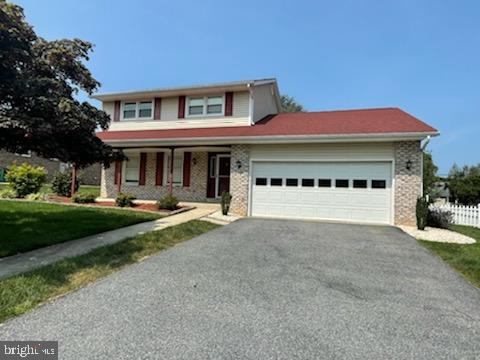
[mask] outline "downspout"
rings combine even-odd
[[[432,136],[428,135],[425,140],[424,144],[421,147],[422,152],[423,152],[429,143],[431,139],[431,137]]]

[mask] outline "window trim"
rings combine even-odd
[[[155,103],[154,99],[145,99],[143,100],[122,100],[121,102],[120,117],[120,121],[126,121],[124,122],[135,121],[147,121],[152,120],[154,119]],[[152,106],[151,116],[149,117],[139,117],[139,104],[143,102],[150,102]],[[124,118],[124,108],[126,103],[135,103],[135,117],[131,118]]]
[[[185,118],[193,118],[191,119],[206,117],[215,117],[224,116],[225,112],[225,93],[221,94],[212,94],[201,96],[202,95],[196,96],[186,96],[185,107]],[[222,109],[220,113],[208,114],[207,111],[207,102],[209,97],[221,97],[222,99]],[[196,99],[198,98],[203,98],[203,110],[202,114],[192,114],[194,115],[189,114],[189,104],[191,99]]]

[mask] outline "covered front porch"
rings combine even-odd
[[[101,198],[115,198],[120,192],[129,193],[141,200],[158,200],[168,194],[172,194],[182,201],[205,202],[218,202],[223,191],[230,191],[230,177],[232,165],[230,146],[171,146],[167,147],[122,148],[128,160],[121,162],[117,162],[108,168],[102,170]]]

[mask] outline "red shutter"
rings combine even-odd
[[[115,162],[114,180],[114,184],[118,184],[120,179],[121,182],[122,163],[122,162],[118,160],[116,161]]]
[[[178,103],[178,118],[185,118],[185,96],[179,96]]]
[[[142,152],[143,153],[140,153],[139,175],[139,185],[145,185],[146,177],[146,164],[147,154]]]
[[[161,116],[161,98],[155,98],[154,103],[154,120],[160,120]]]
[[[164,153],[162,152],[157,152],[156,157],[156,186],[162,186],[163,184],[163,179],[164,159]]]
[[[184,187],[188,187],[190,186],[190,182],[191,162],[191,152],[185,152],[184,154],[183,173],[183,185]]]
[[[233,114],[233,92],[226,92],[225,95],[225,116],[232,116]]]
[[[116,122],[120,121],[120,117],[121,103],[120,101],[115,101],[114,106],[114,112],[113,121]]]

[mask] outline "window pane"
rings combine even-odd
[[[286,186],[298,186],[298,179],[295,179],[290,178],[286,179]]]
[[[265,178],[256,178],[256,180],[255,184],[258,185],[264,186],[267,185],[267,179]]]
[[[372,184],[371,185],[372,189],[385,189],[386,187],[386,181],[384,180],[372,180]]]
[[[189,111],[189,115],[199,115],[203,114],[204,100],[203,98],[190,98],[189,101],[189,108],[188,106]]]
[[[139,155],[135,154],[133,155],[127,155],[128,159],[125,165],[125,182],[130,183],[138,183],[139,179]]]
[[[139,105],[139,116],[140,118],[144,118],[146,117],[148,118],[152,116],[152,102],[148,101],[150,102],[140,102]]]
[[[367,180],[353,180],[353,187],[356,188],[367,188]]]
[[[136,103],[132,102],[134,103],[124,103],[123,110],[123,117],[124,119],[135,118],[136,114]]]
[[[222,105],[223,99],[223,98],[219,96],[217,97],[208,97],[207,100],[207,104],[210,105]]]
[[[203,114],[203,106],[190,106],[189,109],[189,115],[199,115]]]
[[[270,183],[271,186],[282,186],[283,184],[283,179],[281,178],[271,178]]]
[[[314,179],[302,179],[302,187],[313,187],[314,185]]]
[[[319,179],[318,184],[319,187],[331,187],[331,179]]]
[[[210,114],[221,114],[222,112],[222,105],[207,105],[207,113]]]
[[[219,114],[222,112],[222,108],[223,98],[221,97],[208,97],[207,100],[207,113],[210,114]]]
[[[335,182],[335,186],[338,188],[348,188],[349,186],[349,180],[347,179],[337,179]]]

